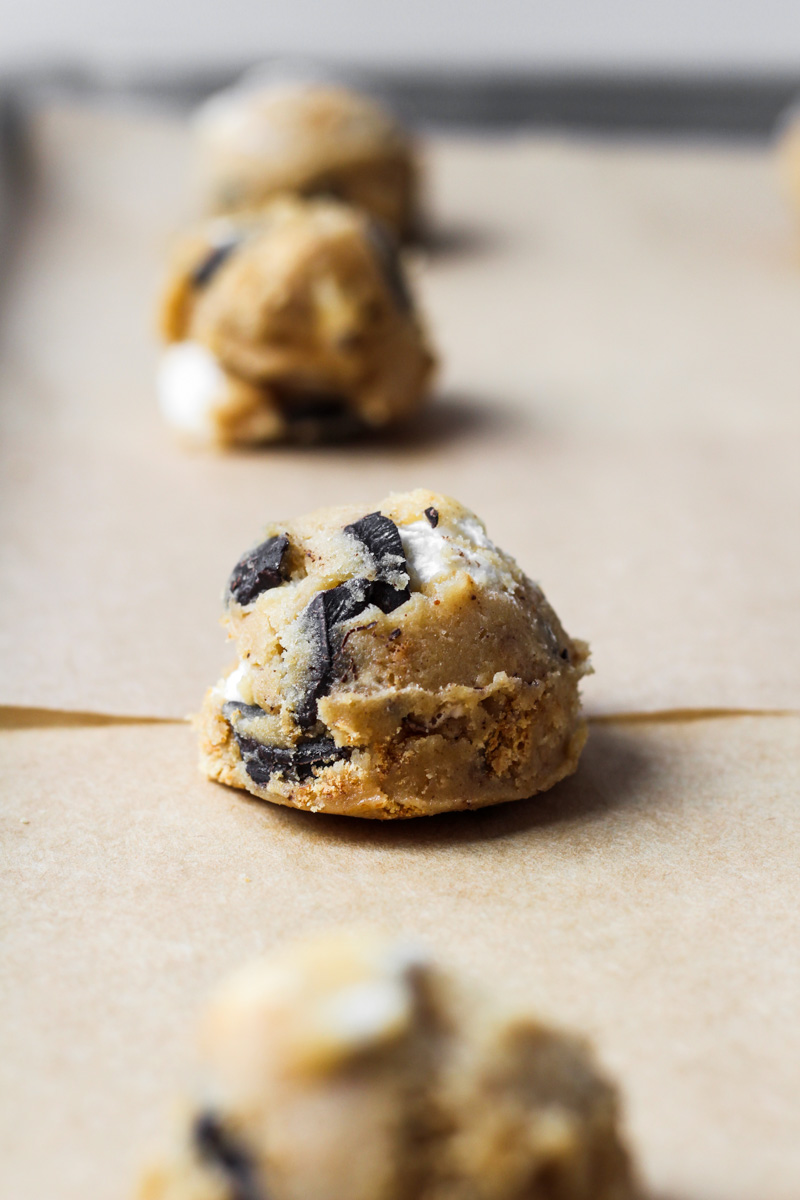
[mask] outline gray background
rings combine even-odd
[[[276,0],[0,0],[0,70],[7,74],[32,67],[69,63],[114,74],[148,66],[196,69],[278,55],[307,55],[333,62],[375,66],[569,70],[795,74],[800,68],[800,0],[493,0]]]

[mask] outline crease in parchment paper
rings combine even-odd
[[[147,717],[18,706],[0,706],[0,730],[63,727],[85,728],[95,726],[124,725],[181,725],[191,723],[192,718]],[[747,717],[752,718],[798,717],[800,710],[784,709],[710,708],[676,708],[643,712],[625,712],[596,714],[587,714],[586,719],[589,725],[637,724],[668,724]]]
[[[123,725],[127,726],[144,725],[185,724],[190,718],[175,718],[153,717],[74,711],[57,708],[52,709],[23,706],[8,706],[0,705],[0,729],[6,730],[19,729],[65,727],[85,728],[95,726]]]

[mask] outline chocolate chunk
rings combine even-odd
[[[204,1113],[196,1119],[192,1132],[193,1143],[200,1157],[205,1163],[215,1166],[224,1174],[229,1185],[230,1200],[267,1200],[258,1183],[256,1166],[247,1152],[223,1126],[218,1117],[212,1113]]]
[[[224,717],[230,722],[234,713],[239,713],[241,717],[246,720],[253,719],[265,715],[265,710],[256,705],[249,705],[236,701],[226,701],[222,706],[222,712]]]
[[[357,615],[368,606],[369,581],[358,578],[316,595],[305,609],[306,635],[311,645],[312,657],[307,678],[304,696],[295,713],[298,724],[303,728],[310,728],[317,720],[317,701],[329,688],[332,680],[333,664],[335,651],[334,632],[337,625]]]
[[[362,578],[355,578],[317,595],[308,606],[309,611],[317,606],[321,610],[327,630],[360,614],[369,604],[370,581]]]
[[[435,507],[431,506],[424,510],[424,514],[433,528],[437,527],[439,520],[439,512]]]
[[[378,512],[374,512],[345,527],[345,532],[357,539],[367,550],[374,563],[377,578],[373,580],[357,577],[314,597],[305,610],[306,632],[312,651],[304,695],[295,712],[296,721],[304,730],[312,727],[317,719],[317,705],[319,698],[329,690],[335,674],[335,659],[340,648],[336,627],[357,616],[373,603],[384,613],[389,613],[410,599],[407,566],[399,533],[393,521]],[[404,581],[406,586],[399,589],[396,584]]]
[[[410,599],[410,591],[408,587],[400,590],[381,580],[370,583],[369,602],[375,605],[385,614],[392,612]]]
[[[372,512],[354,523],[346,526],[344,531],[359,540],[367,549],[374,560],[379,578],[400,572],[407,575],[407,565],[400,536],[397,527],[393,521],[379,512]]]
[[[196,289],[204,287],[231,253],[240,244],[241,238],[237,236],[228,239],[212,248],[206,256],[195,269],[191,276],[190,282],[192,287]]]
[[[248,604],[263,592],[280,585],[286,578],[282,571],[283,560],[289,545],[286,535],[278,535],[265,541],[242,557],[236,565],[231,575],[227,589],[228,595],[242,605]]]
[[[279,774],[292,781],[303,782],[312,777],[316,771],[330,765],[335,762],[349,759],[352,752],[351,747],[339,747],[330,738],[322,737],[300,742],[293,748],[279,747],[259,742],[248,736],[237,732],[234,727],[234,734],[248,775],[258,784],[266,784],[274,775]]]
[[[323,422],[338,421],[349,414],[349,408],[346,398],[338,393],[309,390],[286,383],[270,383],[270,387],[280,407],[283,417],[290,422],[309,420]]]
[[[312,658],[307,677],[305,693],[295,712],[296,719],[301,728],[310,728],[317,720],[317,702],[329,689],[334,677],[337,648],[337,626],[361,613],[373,603],[385,613],[391,612],[411,598],[409,588],[401,590],[382,580],[371,581],[363,578],[356,578],[315,596],[305,610],[306,634],[312,648]]]
[[[383,224],[373,219],[367,222],[367,234],[386,285],[398,309],[403,312],[410,312],[414,307],[396,241]]]
[[[325,608],[325,597],[328,593],[320,593],[310,602],[305,611],[305,633],[311,649],[311,657],[302,698],[295,708],[295,718],[300,728],[307,729],[314,725],[317,719],[318,698],[330,687],[333,656],[330,639],[329,626]]]
[[[287,425],[287,433],[293,439],[302,442],[312,442],[323,438],[328,441],[352,438],[364,432],[368,426],[352,407],[346,395],[305,387],[292,380],[270,380],[266,389],[274,398]]]
[[[564,661],[569,661],[569,651],[565,648],[560,651],[560,656]]]

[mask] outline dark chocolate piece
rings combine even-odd
[[[399,590],[383,580],[372,581],[362,578],[356,578],[327,591],[318,593],[305,609],[306,635],[312,647],[312,659],[307,678],[305,694],[294,715],[301,728],[310,728],[317,720],[317,702],[329,689],[333,680],[337,648],[336,626],[360,614],[373,603],[385,613],[391,612],[411,598],[409,588]]]
[[[224,717],[230,722],[234,713],[238,712],[242,718],[247,720],[256,718],[265,715],[265,710],[256,705],[249,705],[236,701],[226,701],[222,706],[222,712]]]
[[[316,770],[326,767],[335,762],[349,759],[352,752],[351,747],[339,747],[328,737],[310,739],[291,748],[281,747],[261,743],[246,735],[238,733],[234,726],[234,734],[248,775],[258,784],[267,784],[273,775],[279,774],[292,781],[305,782],[314,775]]]
[[[274,393],[284,418],[290,422],[308,420],[314,420],[322,422],[340,420],[349,414],[349,407],[346,397],[337,393],[311,390],[285,383],[269,383],[270,390]]]
[[[414,307],[401,259],[398,246],[393,236],[381,222],[373,219],[367,222],[367,234],[386,285],[398,309],[403,312],[410,312]]]
[[[330,688],[335,650],[333,635],[335,626],[359,614],[368,606],[369,581],[358,578],[316,595],[305,610],[306,635],[311,645],[312,657],[303,698],[295,713],[298,724],[303,728],[310,728],[317,720],[317,700]]]
[[[241,240],[240,236],[234,236],[213,247],[193,272],[190,280],[192,288],[198,289],[204,287],[210,280],[222,264],[238,246]]]
[[[321,610],[327,630],[360,614],[368,605],[371,582],[362,578],[355,578],[317,595],[309,605],[307,611],[314,610],[315,614]]]
[[[256,1166],[245,1149],[240,1144],[224,1127],[217,1116],[212,1113],[204,1113],[195,1120],[192,1132],[193,1143],[202,1161],[217,1168],[224,1174],[229,1185],[230,1200],[267,1200],[258,1183]]]
[[[346,526],[344,531],[359,540],[367,549],[373,558],[380,578],[399,571],[407,573],[407,566],[400,536],[397,527],[393,521],[379,512],[372,512],[358,521]]]
[[[435,507],[431,506],[424,510],[424,514],[433,528],[437,527],[439,520],[439,512]]]
[[[282,571],[283,560],[289,545],[286,535],[279,535],[268,539],[243,556],[236,565],[231,575],[228,585],[227,593],[241,605],[248,604],[263,592],[280,585],[286,578]]]
[[[335,672],[335,659],[340,648],[336,627],[357,616],[373,603],[384,613],[389,613],[410,599],[407,566],[399,533],[393,521],[378,512],[374,512],[345,527],[345,531],[359,541],[367,550],[375,565],[376,579],[355,578],[315,596],[305,610],[306,632],[312,651],[304,697],[294,712],[297,722],[304,729],[312,728],[317,719],[317,702],[330,688]],[[394,584],[404,580],[407,586],[398,589]]]
[[[295,710],[295,718],[300,728],[307,729],[314,725],[317,719],[317,701],[330,684],[333,655],[329,633],[329,622],[326,610],[326,598],[332,593],[320,593],[310,602],[305,611],[305,633],[311,649],[311,658],[305,683],[304,693]]]
[[[385,614],[392,612],[410,599],[410,591],[409,587],[400,590],[385,582],[380,580],[371,582],[368,603],[374,604]]]
[[[287,425],[287,432],[290,437],[301,442],[310,442],[318,440],[335,441],[356,437],[365,431],[367,427],[360,415],[353,409],[346,395],[303,387],[293,380],[271,380],[266,386],[268,391],[274,398]]]

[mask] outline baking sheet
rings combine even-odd
[[[629,1129],[652,1196],[683,1200],[794,1200],[800,1191],[800,1027],[800,920],[796,902],[800,848],[800,717],[594,723],[580,773],[540,798],[494,809],[391,825],[304,814],[260,802],[198,778],[190,729],[180,724],[91,724],[27,713],[0,732],[0,777],[9,798],[2,818],[5,849],[0,1066],[4,1104],[3,1170],[6,1194],[20,1200],[127,1197],[137,1163],[166,1137],[172,1105],[190,1071],[193,1023],[206,992],[228,969],[296,934],[354,920],[421,937],[467,973],[522,999],[555,1020],[587,1031],[624,1091]]]
[[[606,144],[529,137],[494,141],[433,139],[428,150],[437,238],[417,264],[420,291],[444,357],[439,399],[416,430],[347,448],[273,449],[225,456],[189,453],[173,442],[155,412],[150,308],[169,235],[191,209],[184,124],[151,112],[44,109],[31,126],[34,181],[15,274],[7,283],[0,361],[3,588],[0,592],[3,661],[0,703],[120,714],[180,716],[197,709],[203,691],[230,659],[217,626],[220,592],[232,564],[266,521],[328,503],[378,500],[389,491],[422,485],[453,493],[485,517],[490,532],[543,586],[571,632],[592,642],[596,673],[584,686],[589,711],[800,707],[800,662],[795,622],[800,592],[800,543],[792,536],[800,511],[794,444],[800,423],[800,287],[791,234],[764,149]]]

